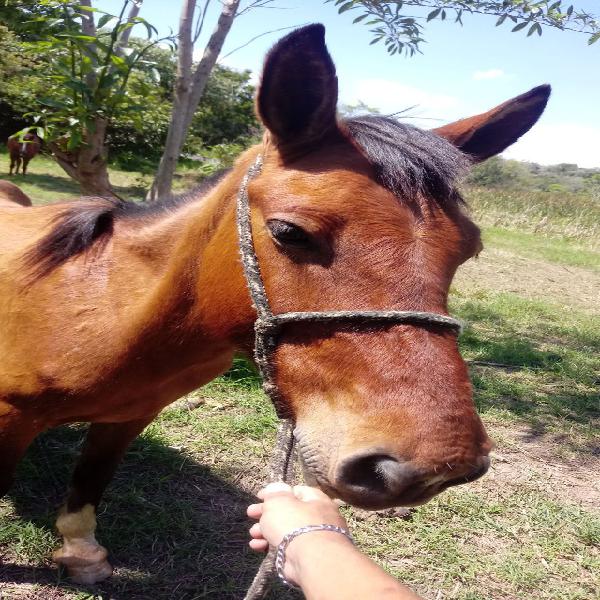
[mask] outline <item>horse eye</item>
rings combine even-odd
[[[298,248],[308,248],[311,244],[311,236],[303,229],[297,225],[289,222],[276,219],[271,219],[267,221],[267,226],[272,236],[278,244]]]

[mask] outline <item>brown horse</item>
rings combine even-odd
[[[262,144],[241,155],[232,171],[178,202],[143,208],[102,199],[0,212],[0,491],[7,490],[16,464],[36,434],[66,422],[91,422],[86,444],[73,475],[70,492],[57,524],[65,545],[54,556],[78,581],[93,582],[111,574],[105,551],[95,540],[95,512],[102,494],[126,448],[163,407],[227,370],[236,352],[252,353],[254,313],[239,260],[235,208],[240,181],[261,152],[264,169],[248,186],[255,248],[273,312],[383,309],[416,310],[447,314],[448,289],[457,267],[481,250],[480,232],[467,215],[455,183],[467,164],[501,152],[534,124],[547,104],[549,86],[538,87],[488,112],[428,132],[379,116],[337,121],[337,79],[320,24],[288,34],[267,55],[257,99],[258,112],[267,130]],[[487,470],[491,444],[474,407],[467,369],[458,351],[455,332],[433,325],[396,324],[357,329],[323,324],[287,325],[275,354],[277,383],[296,424],[296,435],[308,478],[332,496],[369,509],[423,503],[447,487],[476,479]]]
[[[31,199],[15,185],[7,181],[0,180],[0,206],[14,206],[15,204],[27,207],[32,205]]]
[[[7,139],[7,146],[10,157],[10,165],[9,174],[18,174],[22,162],[22,174],[26,175],[28,163],[39,153],[41,146],[41,139],[34,133],[30,131],[21,136],[12,136]]]

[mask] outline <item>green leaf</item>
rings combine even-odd
[[[71,151],[75,149],[81,145],[82,138],[80,132],[73,129],[70,133],[69,139],[67,145],[67,151]]]
[[[588,43],[588,45],[591,45],[598,41],[600,38],[600,31],[597,32],[589,38]]]
[[[510,31],[515,32],[519,31],[524,28],[528,25],[528,22],[522,22],[515,26],[515,27]]]
[[[353,24],[359,23],[367,17],[370,16],[366,13],[357,17],[353,20]]]
[[[570,17],[572,14],[574,8],[572,4],[567,10],[567,11],[566,15]]]
[[[70,110],[71,107],[67,104],[53,98],[47,97],[38,98],[38,102],[42,105],[64,110]]]
[[[97,24],[97,28],[99,29],[105,26],[113,17],[109,14],[104,14],[99,20]]]
[[[126,63],[124,59],[118,55],[112,54],[110,57],[111,62],[116,66],[121,67],[125,67]]]
[[[505,20],[506,20],[507,16],[508,15],[504,14],[497,20],[496,25],[497,26],[498,26],[502,25]]]
[[[340,6],[338,10],[338,14],[341,14],[349,10],[353,7],[354,3],[353,1],[350,1],[345,3]]]
[[[434,19],[441,13],[442,10],[441,7],[430,12],[427,17],[427,22],[428,22]]]

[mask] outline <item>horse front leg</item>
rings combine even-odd
[[[10,162],[9,175],[13,175],[13,171],[16,165],[16,160],[11,154],[10,158]]]
[[[17,156],[16,161],[16,165],[15,174],[18,175],[22,160],[20,156]]]
[[[57,519],[56,526],[63,539],[63,546],[54,552],[53,561],[66,568],[68,576],[76,583],[93,584],[112,575],[112,568],[107,560],[107,550],[97,542],[95,537],[96,521],[96,510],[102,495],[128,446],[156,415],[144,419],[121,423],[95,423],[90,425],[83,451],[73,473],[68,498]]]
[[[4,495],[11,487],[16,466],[35,437],[40,433],[40,429],[34,425],[35,421],[31,416],[11,411],[12,407],[0,400],[0,498]]]
[[[30,158],[24,156],[22,160],[22,175],[25,176]]]

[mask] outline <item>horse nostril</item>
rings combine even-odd
[[[337,482],[345,487],[352,488],[356,491],[387,493],[401,490],[414,481],[417,472],[406,463],[401,463],[393,457],[385,454],[367,454],[346,459],[339,468]]]

